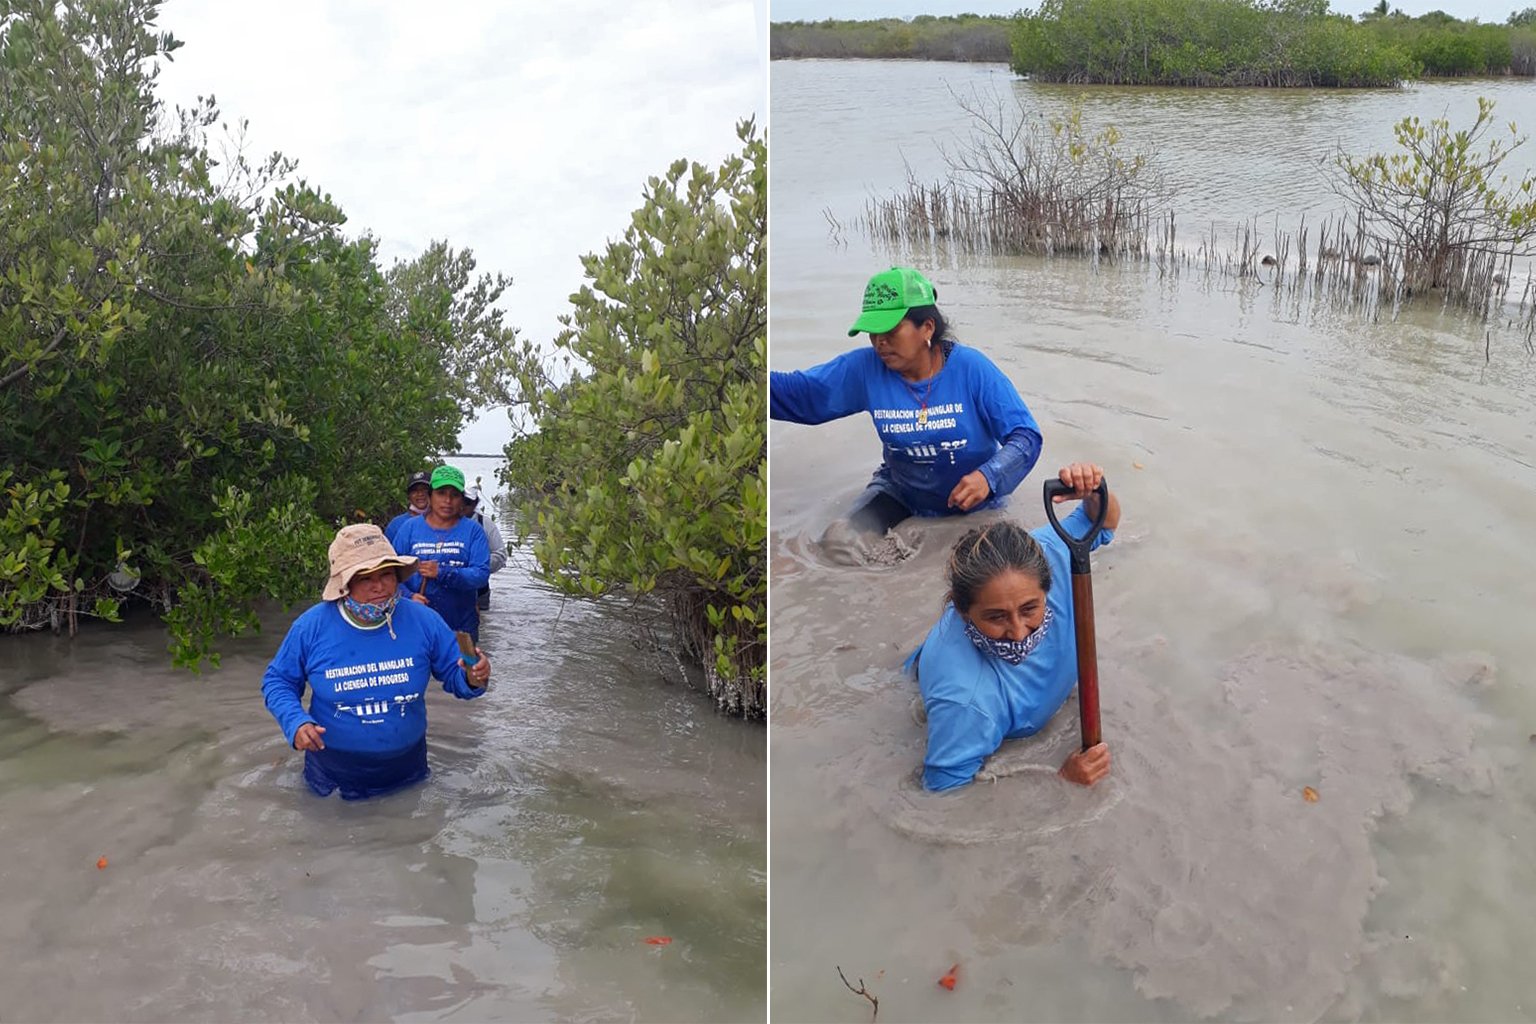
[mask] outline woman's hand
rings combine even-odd
[[[477,645],[474,652],[478,655],[478,661],[472,666],[466,666],[463,659],[458,660],[460,667],[465,669],[466,677],[470,686],[476,689],[483,689],[488,683],[490,672],[490,664],[488,659]]]
[[[313,723],[305,723],[296,730],[293,746],[296,750],[305,751],[318,751],[326,748],[322,736],[326,729]]]
[[[1085,499],[1095,491],[1103,479],[1103,469],[1092,463],[1073,463],[1061,469],[1058,475],[1063,484],[1071,488],[1074,493],[1054,495],[1054,502]]]
[[[1074,489],[1071,494],[1059,494],[1052,496],[1056,503],[1073,500],[1083,500],[1083,510],[1091,520],[1097,521],[1100,513],[1097,489],[1104,480],[1103,468],[1091,463],[1073,463],[1061,469],[1058,475],[1063,484]],[[1108,530],[1116,530],[1120,521],[1121,510],[1118,495],[1111,491],[1108,495],[1108,506],[1103,519],[1103,527]]]
[[[431,605],[429,600],[423,593],[415,593],[411,596],[413,601],[426,605]]]
[[[984,474],[979,470],[975,470],[961,478],[948,497],[948,506],[964,511],[970,510],[988,498],[991,493],[991,489]]]
[[[416,568],[420,575],[425,579],[434,579],[438,577],[439,573],[439,563],[435,561],[418,561]]]
[[[1108,774],[1110,769],[1110,751],[1105,743],[1101,742],[1085,750],[1080,750],[1072,754],[1059,770],[1060,776],[1071,782],[1085,786],[1091,786]]]

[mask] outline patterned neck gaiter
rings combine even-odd
[[[349,615],[361,625],[371,627],[384,623],[394,610],[398,600],[398,593],[393,593],[384,604],[375,604],[359,602],[349,594],[343,596],[343,604]]]
[[[985,636],[967,619],[962,615],[962,620],[966,634],[977,648],[985,654],[993,655],[1015,665],[1021,663],[1023,659],[1036,649],[1043,639],[1053,620],[1052,610],[1047,606],[1041,625],[1022,640],[993,639]]]

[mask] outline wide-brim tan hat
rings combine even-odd
[[[402,581],[416,572],[417,557],[397,554],[381,529],[374,524],[354,524],[342,528],[329,547],[330,576],[322,594],[322,600],[331,601],[340,599],[347,591],[353,576],[380,568],[393,566]]]

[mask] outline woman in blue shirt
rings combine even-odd
[[[871,345],[803,371],[770,374],[770,417],[811,425],[862,412],[869,413],[882,442],[883,462],[849,515],[858,529],[882,533],[909,516],[935,516],[995,507],[1026,477],[1040,455],[1041,437],[1037,424],[1011,381],[985,355],[954,340],[936,302],[936,289],[920,272],[909,268],[895,268],[872,277],[865,290],[862,313],[848,334],[870,333]]]
[[[425,512],[401,525],[391,541],[401,553],[417,556],[417,572],[403,583],[407,598],[434,609],[452,630],[463,631],[478,641],[477,592],[489,582],[491,554],[485,531],[478,522],[464,516],[465,475],[458,469],[447,465],[437,467],[430,476],[431,500]]]
[[[440,680],[446,692],[464,700],[482,696],[489,681],[490,663],[476,647],[478,660],[466,667],[452,630],[428,607],[399,597],[400,580],[417,572],[417,558],[398,555],[379,528],[368,523],[343,527],[328,549],[331,573],[320,602],[297,617],[263,676],[263,697],[290,746],[305,753],[304,781],[322,797],[338,789],[349,800],[381,795],[415,784],[427,777],[425,693],[432,675]],[[306,686],[312,691],[308,708],[301,702]]]
[[[950,590],[943,614],[905,665],[916,673],[926,713],[928,739],[922,778],[927,789],[944,790],[967,784],[1004,739],[1034,735],[1059,710],[1077,683],[1074,611],[1071,598],[1069,549],[1049,524],[1029,532],[1009,521],[1000,521],[970,531],[955,544],[947,569]],[[1061,522],[1070,535],[1084,537],[1097,517],[1102,470],[1094,464],[1076,463],[1061,469],[1059,476],[1074,491],[1055,499],[1084,502]],[[1109,748],[1102,743],[1071,755],[1061,769],[1062,777],[1090,786],[1109,772]],[[1108,544],[1121,516],[1118,499],[1110,492],[1102,530],[1092,547]]]

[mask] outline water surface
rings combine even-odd
[[[0,638],[0,868],[3,1017],[31,1021],[130,1020],[762,1020],[765,988],[765,776],[763,729],[717,716],[706,696],[677,683],[677,669],[618,614],[559,598],[532,582],[526,552],[495,576],[480,642],[494,663],[491,692],[472,703],[429,692],[430,781],[408,792],[355,804],[313,797],[300,778],[301,755],[287,748],[260,698],[260,676],[292,616],[269,615],[263,635],[228,644],[221,669],[198,677],[170,671],[163,633],[153,622],[86,629],[74,640],[44,635]],[[494,463],[465,463],[463,468],[494,486]],[[648,936],[670,936],[670,946],[647,945]]]
[[[1536,569],[1529,544],[1536,515],[1536,365],[1518,332],[1420,308],[1368,320],[1254,281],[1084,261],[886,252],[848,228],[866,200],[943,171],[934,143],[967,134],[953,93],[995,89],[1047,114],[1080,97],[1090,124],[1116,123],[1134,144],[1152,145],[1178,184],[1180,224],[1316,217],[1338,207],[1319,162],[1339,142],[1354,151],[1385,148],[1401,115],[1464,117],[1485,92],[1508,118],[1536,108],[1536,82],[1453,83],[1364,92],[1077,89],[1017,82],[1002,68],[891,62],[776,62],[773,67],[771,366],[791,370],[843,352],[865,279],[892,262],[917,261],[930,272],[961,340],[983,349],[1016,383],[1044,430],[1043,460],[1003,513],[1039,526],[1042,471],[1084,458],[1103,465],[1126,510],[1116,541],[1093,559],[1104,732],[1116,762],[1111,779],[1090,791],[1070,788],[1052,774],[1078,740],[1073,704],[1038,738],[1006,746],[987,781],[950,796],[925,794],[914,780],[924,742],[899,665],[941,610],[943,556],[966,524],[927,520],[900,528],[913,556],[892,566],[835,566],[815,542],[862,488],[879,455],[868,419],[771,427],[772,1016],[777,1020],[868,1020],[869,1004],[843,988],[836,966],[880,997],[879,1020],[1516,1020],[1536,1017],[1536,989],[1522,956],[1536,941],[1533,768]],[[962,966],[954,992],[934,983],[955,962]]]

